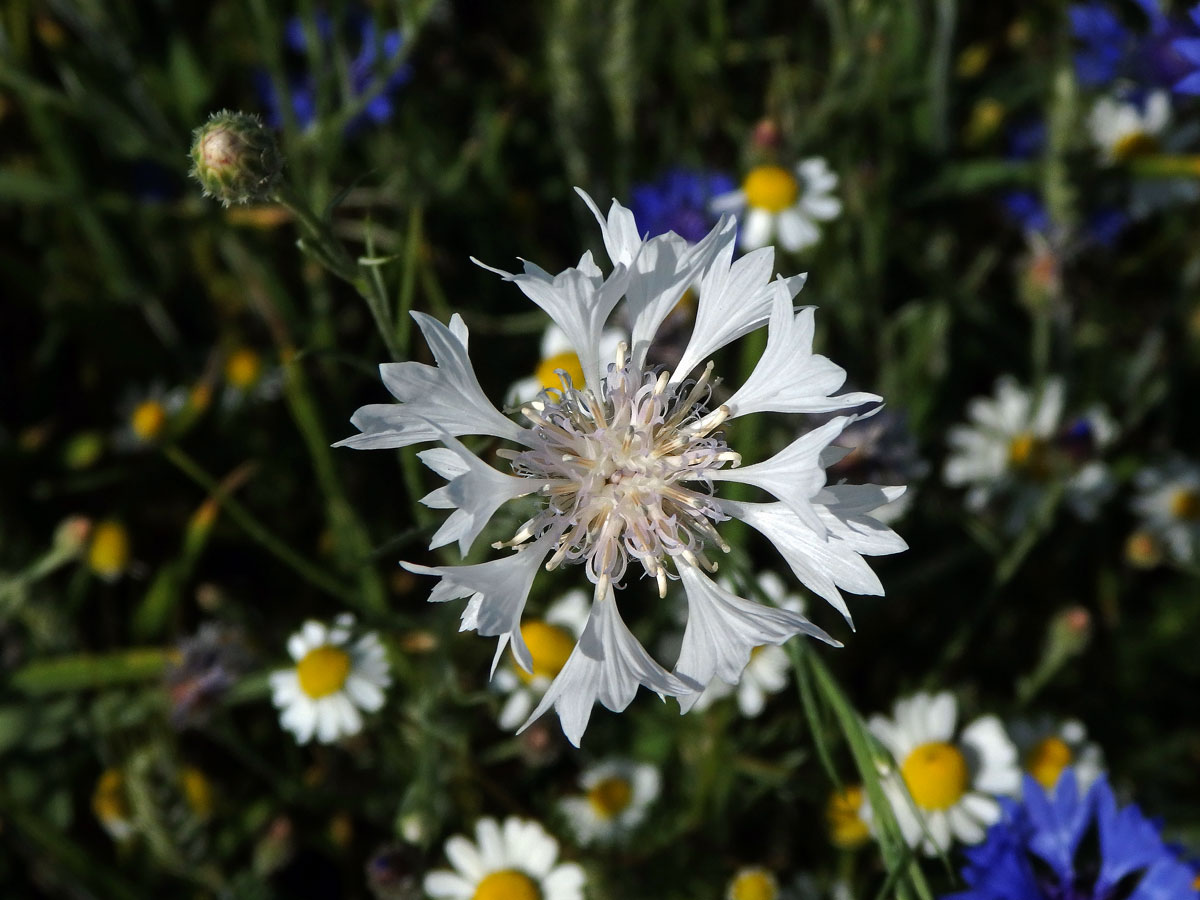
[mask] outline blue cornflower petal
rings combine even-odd
[[[734,190],[736,185],[733,179],[723,173],[675,169],[667,172],[654,182],[638,184],[632,189],[630,207],[639,231],[652,237],[672,231],[689,241],[695,242],[704,237],[716,221],[709,209],[709,203],[716,196]]]
[[[1032,191],[1013,191],[1005,194],[1000,200],[1009,218],[1023,231],[1045,233],[1051,228],[1049,215],[1043,203]]]
[[[1176,83],[1173,87],[1174,92],[1182,94],[1186,94],[1193,95],[1200,94],[1200,70],[1190,74]]]
[[[1028,842],[1030,850],[1051,867],[1064,883],[1071,881],[1075,856],[1092,812],[1090,802],[1080,803],[1075,775],[1071,772],[1060,777],[1052,795],[1048,795],[1034,778],[1026,774],[1023,787],[1026,811],[1034,832]]]

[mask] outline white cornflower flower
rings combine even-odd
[[[792,172],[777,165],[759,165],[748,173],[740,189],[716,197],[710,204],[714,212],[736,214],[741,220],[739,243],[744,250],[754,250],[776,242],[788,251],[795,252],[816,244],[822,235],[817,223],[836,219],[842,212],[842,202],[832,194],[838,183],[838,175],[831,171],[823,158],[815,157],[800,161]]]
[[[1095,743],[1088,741],[1085,726],[1077,720],[1057,720],[1047,716],[1032,720],[1018,719],[1009,724],[1008,732],[1017,750],[1020,763],[1025,771],[1034,777],[1045,790],[1053,791],[1063,771],[1068,767],[1074,769],[1080,792],[1084,792],[1102,774],[1104,767],[1102,753]]]
[[[765,707],[767,697],[784,689],[790,680],[791,663],[786,652],[779,645],[760,645],[751,651],[750,659],[734,686],[719,677],[713,679],[701,694],[680,698],[681,707],[702,710],[735,691],[739,710],[744,717],[751,718],[757,717]],[[762,593],[778,608],[801,615],[805,612],[803,601],[796,594],[787,594],[787,586],[775,572],[764,571],[754,579]],[[722,579],[721,586],[727,590],[732,590],[732,585]]]
[[[535,821],[510,817],[501,824],[492,818],[482,818],[475,824],[476,842],[472,842],[462,835],[456,835],[446,840],[445,853],[454,870],[435,870],[425,876],[423,891],[435,900],[582,900],[585,877],[583,869],[575,863],[556,863],[559,844]]]
[[[506,394],[505,404],[515,405],[532,400],[543,390],[556,390],[562,382],[560,371],[570,377],[573,385],[581,390],[585,385],[585,378],[577,355],[565,332],[556,325],[552,324],[545,329],[540,348],[540,360],[534,373],[513,383]],[[612,359],[619,344],[627,338],[619,329],[606,329],[600,336],[600,359]]]
[[[499,714],[498,723],[504,730],[515,730],[524,722],[566,663],[586,625],[590,610],[590,595],[583,589],[572,589],[550,606],[543,619],[525,619],[520,626],[521,634],[531,656],[532,672],[526,672],[513,661],[498,668],[493,677],[493,687],[507,696]]]
[[[1142,531],[1159,540],[1175,560],[1186,565],[1195,561],[1200,543],[1200,465],[1181,459],[1175,459],[1162,466],[1149,467],[1139,472],[1135,477],[1137,492],[1131,507],[1142,518]]]
[[[593,766],[583,772],[579,782],[585,794],[560,800],[560,808],[570,824],[580,844],[609,844],[625,839],[642,823],[651,804],[657,799],[660,789],[659,771],[653,766],[624,760],[609,760]]]
[[[661,695],[683,696],[701,690],[716,675],[735,682],[755,646],[781,643],[799,632],[833,640],[799,615],[741,599],[710,580],[712,549],[728,550],[715,525],[735,516],[773,541],[799,580],[849,618],[840,590],[882,595],[883,587],[862,556],[899,552],[907,545],[869,513],[903,493],[903,488],[825,484],[826,447],[854,416],[842,415],[804,434],[764,462],[734,469],[741,457],[726,441],[725,424],[756,412],[807,413],[849,409],[880,398],[863,392],[831,396],[846,380],[842,368],[812,352],[813,310],[791,308],[803,276],[771,281],[774,253],[769,247],[733,261],[734,224],[726,219],[695,246],[670,233],[642,241],[629,211],[614,201],[607,220],[584,194],[599,222],[614,269],[606,278],[587,252],[576,266],[554,276],[530,263],[517,275],[495,270],[543,308],[571,340],[587,385],[580,389],[568,378],[520,407],[521,425],[489,404],[467,355],[467,325],[455,314],[448,327],[421,313],[413,313],[432,350],[436,366],[407,362],[382,365],[383,382],[401,403],[363,406],[351,420],[363,432],[339,443],[357,448],[390,448],[438,440],[445,446],[420,452],[420,459],[450,482],[422,499],[429,506],[454,510],[430,542],[433,548],[455,541],[464,555],[501,505],[524,496],[531,513],[510,540],[493,545],[515,551],[497,560],[472,565],[432,567],[403,563],[410,571],[441,576],[430,601],[468,598],[461,627],[499,638],[493,669],[509,644],[520,667],[532,673],[532,655],[521,633],[523,607],[538,569],[578,563],[594,586],[590,617],[575,648],[528,721],[555,707],[568,738],[577,745],[597,700],[614,712],[625,709],[641,684]],[[682,580],[691,613],[674,673],[655,662],[625,625],[615,603],[632,561],[666,594],[669,580]],[[767,349],[745,383],[714,409],[711,354],[766,323]],[[645,365],[659,326],[688,287],[699,281],[695,329],[674,373]],[[602,329],[624,297],[631,340],[608,363],[599,356]],[[500,472],[471,453],[456,437],[466,434],[490,435],[518,445],[497,451],[513,473]],[[778,503],[722,500],[714,488],[724,480],[752,484],[776,495]]]
[[[876,714],[868,721],[869,728],[893,755],[899,769],[885,777],[882,784],[906,842],[930,856],[948,850],[954,839],[971,845],[982,840],[988,827],[1000,818],[1001,810],[994,794],[1017,794],[1022,780],[1016,750],[996,716],[985,716],[975,720],[956,737],[957,708],[953,695],[944,691],[936,695],[921,693],[896,702],[892,720]],[[874,822],[874,815],[868,806],[866,813]]]
[[[352,641],[353,617],[344,613],[336,619],[333,628],[311,619],[288,640],[288,652],[296,663],[295,667],[272,672],[270,679],[274,704],[281,710],[280,725],[293,732],[298,743],[306,743],[315,736],[323,744],[360,732],[363,723],[360,711],[375,712],[384,705],[385,691],[391,680],[386,653],[376,634],[369,632]]]
[[[1127,161],[1138,156],[1160,152],[1163,134],[1170,121],[1170,100],[1166,91],[1152,91],[1146,98],[1143,105],[1119,100],[1112,97],[1103,97],[1096,101],[1088,118],[1088,128],[1104,162],[1111,164]]]

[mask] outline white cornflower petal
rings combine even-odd
[[[842,386],[846,377],[845,370],[825,357],[811,353],[814,330],[814,308],[806,307],[793,315],[789,288],[781,280],[773,283],[774,292],[768,327],[767,347],[748,379],[726,403],[733,418],[755,412],[817,413],[849,408],[881,400],[878,395],[856,392],[834,397],[830,395]]]
[[[711,580],[695,566],[680,566],[679,573],[688,598],[689,615],[675,672],[682,677],[706,686],[716,677],[730,684],[736,683],[749,662],[753,651],[760,646],[781,644],[796,634],[808,634],[835,646],[841,644],[799,614],[742,599]],[[681,710],[687,712],[702,695],[695,694],[679,698]]]
[[[629,631],[618,611],[613,593],[610,589],[595,598],[588,623],[565,666],[523,726],[521,731],[552,707],[558,712],[565,736],[578,747],[596,701],[615,712],[623,711],[633,699],[639,685],[644,685],[661,695],[681,696],[697,691],[700,686],[672,675],[655,662]]]
[[[430,593],[429,602],[442,602],[455,599],[470,598],[463,616],[460,630],[474,630],[482,636],[500,638],[491,669],[493,673],[505,647],[510,641],[515,658],[526,671],[532,671],[532,659],[520,632],[521,617],[532,583],[541,564],[557,537],[556,532],[550,531],[533,543],[506,557],[474,565],[429,567],[402,561],[401,566],[414,573],[441,576],[441,580]]]
[[[878,579],[860,554],[877,555],[893,553],[895,533],[878,522],[875,531],[879,538],[873,539],[871,533],[858,532],[852,524],[828,515],[824,518],[830,534],[819,535],[803,524],[784,503],[757,503],[721,500],[721,508],[729,514],[744,521],[771,541],[800,581],[839,611],[852,627],[852,618],[838,588],[868,595],[882,595],[883,589]]]
[[[382,381],[401,404],[371,404],[356,411],[351,421],[362,433],[342,440],[333,445],[367,449],[395,448],[438,439],[442,431],[457,436],[467,434],[483,434],[514,440],[520,440],[520,429],[491,405],[482,391],[467,353],[468,331],[460,316],[454,313],[449,328],[426,314],[414,311],[413,316],[430,346],[437,364],[433,366],[413,362],[387,363],[380,366]]]
[[[713,480],[738,482],[757,486],[771,493],[789,507],[796,516],[818,534],[825,534],[825,528],[811,503],[812,499],[825,485],[825,474],[820,462],[822,452],[843,430],[854,417],[837,417],[797,439],[778,453],[762,462],[733,469],[720,469],[711,474]]]
[[[879,398],[871,394],[830,395],[846,380],[844,370],[812,352],[813,311],[791,309],[805,276],[772,281],[774,253],[768,248],[734,261],[733,232],[727,220],[692,247],[671,233],[643,242],[628,212],[615,203],[605,218],[587,197],[616,268],[606,277],[587,253],[576,266],[555,276],[526,261],[522,274],[500,273],[549,314],[576,355],[562,348],[543,367],[560,373],[561,386],[546,387],[519,406],[520,426],[487,404],[467,355],[467,328],[456,315],[448,328],[417,314],[438,365],[403,363],[381,369],[399,405],[363,407],[352,420],[365,432],[345,443],[362,448],[439,441],[445,446],[421,452],[420,459],[449,482],[423,498],[429,506],[453,510],[431,543],[433,547],[456,540],[464,553],[502,505],[510,501],[528,508],[512,538],[492,545],[514,551],[500,559],[461,567],[404,564],[410,571],[441,576],[429,600],[467,599],[460,627],[499,638],[492,670],[508,695],[501,716],[509,724],[538,699],[533,718],[554,707],[569,739],[578,744],[596,701],[613,710],[625,709],[641,685],[661,695],[688,696],[706,687],[684,670],[736,679],[755,650],[816,629],[793,613],[765,607],[713,586],[701,572],[717,570],[709,554],[729,550],[717,527],[730,516],[740,516],[778,545],[796,574],[848,616],[838,588],[876,594],[883,590],[862,556],[898,552],[905,543],[870,514],[904,489],[826,484],[825,468],[836,455],[827,446],[852,417],[824,423],[764,462],[729,471],[741,461],[723,431],[728,418],[760,411],[806,412],[845,409]],[[644,650],[619,616],[614,590],[625,590],[631,565],[637,565],[666,600],[670,580],[684,579],[693,613],[679,672],[669,673]],[[539,566],[549,570],[580,564],[591,587],[591,610],[581,631],[548,620],[523,622],[524,607]],[[729,406],[712,406],[714,352],[769,322],[767,351]],[[644,364],[659,326],[687,288],[698,292],[694,330],[675,374]],[[457,436],[470,433],[496,436],[515,445],[495,452],[512,467],[508,475],[471,456]],[[726,479],[759,485],[781,497],[778,504],[738,504],[715,495]],[[634,345],[602,349],[608,320],[623,298]],[[753,688],[765,696],[782,682],[774,655]],[[507,645],[524,672],[497,667]],[[762,704],[747,687],[750,707]],[[813,170],[814,184],[830,180]]]
[[[446,448],[440,455],[437,450],[424,451],[417,454],[430,468],[449,479],[449,483],[425,496],[421,502],[430,508],[455,509],[433,536],[428,549],[434,549],[456,540],[461,554],[466,555],[475,539],[504,502],[535,492],[542,486],[535,480],[504,474],[482,462],[456,439],[444,434],[441,439]],[[443,454],[448,451],[458,460],[457,465]]]
[[[774,248],[766,247],[753,251],[733,262],[733,246],[723,246],[701,280],[693,334],[674,373],[674,380],[683,380],[698,365],[724,346],[764,325],[770,317],[775,288],[771,280],[774,267]],[[807,273],[784,279],[791,301],[803,287],[807,279]]]
[[[512,274],[472,259],[476,264],[517,284],[527,297],[544,310],[568,337],[578,357],[586,379],[590,384],[599,384],[602,372],[598,351],[599,338],[610,314],[627,289],[630,281],[630,271],[624,263],[617,263],[609,279],[604,279],[588,251],[581,259],[579,265],[553,276],[536,266],[526,262],[524,274]]]

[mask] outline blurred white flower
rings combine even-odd
[[[594,586],[590,617],[575,648],[526,723],[555,707],[567,736],[577,746],[597,700],[616,712],[628,707],[640,684],[665,697],[697,693],[716,676],[735,682],[755,646],[778,644],[801,632],[833,641],[801,616],[741,599],[710,580],[712,549],[728,550],[715,525],[737,516],[772,541],[799,580],[850,618],[840,590],[882,595],[883,587],[862,557],[902,551],[906,544],[869,513],[903,493],[903,488],[825,483],[826,448],[854,415],[841,415],[802,435],[769,460],[735,469],[741,457],[726,440],[725,423],[756,412],[809,413],[851,409],[880,398],[864,393],[833,395],[844,383],[845,371],[812,351],[814,310],[791,307],[804,276],[771,280],[775,256],[769,247],[734,261],[734,225],[726,218],[695,246],[670,233],[642,241],[629,211],[614,202],[607,218],[583,195],[599,222],[614,269],[606,278],[587,252],[576,266],[553,276],[529,262],[519,275],[494,270],[520,287],[569,337],[586,384],[546,390],[520,408],[523,426],[501,414],[486,398],[468,357],[468,328],[457,314],[448,326],[414,312],[438,365],[403,362],[381,366],[384,383],[401,403],[363,406],[351,420],[363,432],[339,443],[357,448],[393,448],[435,440],[445,445],[418,455],[449,483],[422,499],[429,506],[454,510],[430,542],[433,548],[455,541],[464,555],[501,505],[525,496],[529,515],[511,539],[494,545],[516,551],[500,559],[462,567],[402,564],[412,572],[441,576],[429,600],[468,599],[461,627],[499,638],[493,671],[507,645],[524,671],[532,673],[533,659],[521,631],[523,609],[537,570],[578,563]],[[675,671],[669,673],[650,656],[625,625],[615,603],[632,561],[666,596],[669,580],[683,581],[690,616]],[[712,353],[764,325],[768,328],[766,350],[744,384],[712,409]],[[646,366],[647,354],[663,320],[698,280],[695,327],[675,373]],[[456,439],[463,434],[490,435],[519,445],[496,453],[511,465],[512,475],[492,468]],[[602,330],[624,297],[632,346],[621,345],[611,362],[601,358]],[[774,503],[734,501],[716,497],[715,486],[723,480],[751,484],[777,496]]]
[[[762,645],[752,649],[749,661],[734,685],[718,677],[714,678],[701,694],[680,698],[681,708],[703,710],[735,691],[739,710],[747,719],[757,717],[765,707],[767,697],[784,689],[790,680],[791,663],[786,652],[778,645]],[[788,594],[787,586],[775,572],[763,571],[755,579],[758,588],[775,607],[801,615],[805,612],[803,600],[796,594]],[[727,590],[732,590],[732,585],[722,579],[721,586]]]
[[[336,619],[332,628],[311,619],[288,640],[288,650],[296,666],[271,673],[270,680],[274,704],[281,710],[280,725],[293,732],[298,743],[306,743],[314,737],[325,744],[358,733],[364,725],[360,711],[375,712],[384,705],[384,689],[390,685],[390,673],[386,653],[376,634],[370,631],[354,641],[352,637],[353,617],[344,613]]]
[[[1062,772],[1069,766],[1074,769],[1080,792],[1084,792],[1102,774],[1104,767],[1103,759],[1099,746],[1087,740],[1086,727],[1076,719],[1060,720],[1045,716],[1034,719],[1018,719],[1009,723],[1008,732],[1017,750],[1020,762],[1024,770],[1034,777],[1045,790],[1052,792]]]
[[[907,844],[931,856],[948,850],[954,839],[971,845],[983,839],[989,826],[1000,819],[1001,807],[993,794],[1017,794],[1022,778],[1017,762],[1017,752],[999,720],[993,716],[980,717],[958,733],[956,701],[950,692],[935,694],[919,693],[896,702],[891,719],[876,714],[867,722],[871,732],[889,749],[899,769],[884,776],[883,787]],[[874,827],[878,826],[873,811],[867,811]]]
[[[584,792],[582,796],[572,796],[560,800],[560,806],[580,844],[596,843],[608,844],[624,840],[642,823],[651,804],[657,799],[660,789],[660,774],[654,766],[623,760],[609,760],[593,766],[582,772],[579,783]]]
[[[561,383],[560,371],[570,377],[572,385],[579,390],[586,386],[579,358],[565,332],[555,324],[551,324],[544,331],[540,349],[540,360],[534,373],[513,383],[506,394],[505,404],[515,406],[533,399],[543,390],[558,388]],[[600,336],[600,359],[612,359],[620,343],[626,339],[624,333],[617,329],[606,329]]]
[[[1061,378],[1048,378],[1040,392],[1023,390],[1011,376],[1002,376],[996,383],[995,398],[974,398],[967,408],[970,424],[953,426],[947,435],[951,450],[942,475],[949,486],[967,486],[966,506],[977,513],[1003,496],[1011,501],[1004,525],[1011,533],[1021,530],[1048,487],[1061,478],[1064,483],[1064,500],[1080,518],[1093,519],[1101,503],[1111,496],[1115,486],[1108,468],[1098,457],[1115,438],[1115,424],[1099,406],[1064,425],[1064,388]]]
[[[1170,98],[1166,91],[1152,91],[1142,104],[1105,97],[1097,99],[1088,118],[1088,127],[1094,142],[1104,162],[1109,164],[1127,161],[1137,156],[1156,152],[1161,148],[1163,134],[1171,120]]]
[[[573,863],[555,864],[558,856],[558,843],[535,821],[509,817],[502,824],[491,818],[482,818],[476,824],[476,842],[472,842],[462,835],[456,835],[446,840],[445,853],[454,870],[435,870],[425,876],[424,891],[435,900],[582,900],[585,875],[581,867]]]
[[[1135,478],[1137,493],[1132,502],[1132,508],[1141,518],[1144,531],[1159,539],[1173,558],[1182,564],[1191,564],[1197,559],[1197,547],[1200,543],[1200,466],[1184,459],[1174,459],[1161,466],[1148,467],[1139,472]]]
[[[842,202],[832,194],[838,183],[838,175],[831,171],[823,158],[813,157],[799,162],[793,171],[774,165],[759,165],[747,174],[740,189],[715,197],[710,205],[714,212],[736,214],[740,220],[739,245],[746,250],[753,250],[776,242],[788,251],[795,252],[816,244],[822,235],[818,223],[836,219],[842,212]]]

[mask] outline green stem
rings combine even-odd
[[[228,496],[219,496],[219,482],[205,471],[187,454],[177,446],[169,445],[163,448],[165,457],[190,478],[219,500],[220,505],[234,522],[245,531],[249,537],[311,584],[353,606],[358,603],[358,596],[277,538],[264,526],[239,502]]]

